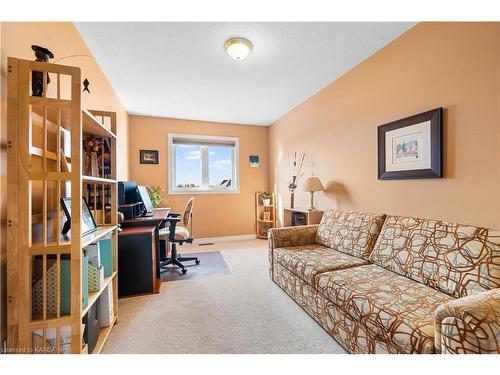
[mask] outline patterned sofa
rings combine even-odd
[[[269,229],[269,261],[271,278],[350,353],[500,353],[500,231],[439,221],[377,214],[326,210],[320,225]]]

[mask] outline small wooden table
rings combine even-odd
[[[305,225],[319,224],[322,218],[324,211],[318,210],[311,210],[299,208],[284,208],[284,226],[286,227],[288,226]]]

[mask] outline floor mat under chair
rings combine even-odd
[[[214,252],[191,253],[183,253],[182,256],[191,257],[198,257],[200,261],[200,265],[196,265],[194,261],[190,261],[182,262],[188,271],[186,274],[182,274],[180,267],[168,265],[166,270],[162,269],[161,277],[163,282],[183,280],[206,276],[212,276],[229,275],[231,272],[225,260],[220,251],[212,251]]]

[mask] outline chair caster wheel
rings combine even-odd
[[[198,265],[200,264],[200,260],[195,260],[195,264]]]
[[[185,274],[187,273],[187,269],[183,268],[185,269],[182,269],[182,273]]]

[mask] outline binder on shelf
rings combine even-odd
[[[70,315],[71,313],[71,263],[69,259],[61,259],[60,274],[61,279],[60,294],[60,301],[61,315]]]
[[[83,337],[88,346],[88,353],[92,353],[96,345],[99,335],[99,298],[90,308],[86,315],[83,318],[82,322],[85,326]]]
[[[82,310],[87,308],[89,301],[88,274],[89,270],[88,269],[89,265],[88,264],[88,258],[85,252],[82,258]]]
[[[55,316],[57,313],[57,272],[56,259],[49,258],[47,260],[46,283],[46,314]],[[71,277],[70,269],[71,269],[70,259],[60,259],[60,303],[59,307],[61,315],[69,315],[71,312],[71,302],[69,288]],[[33,274],[36,281],[33,286],[32,314],[43,314],[43,286],[42,281],[43,263],[43,259],[38,257],[33,259]]]
[[[111,276],[113,272],[113,260],[112,245],[112,241],[111,237],[109,238],[103,239],[99,241],[100,262],[104,268],[104,276],[107,277]]]

